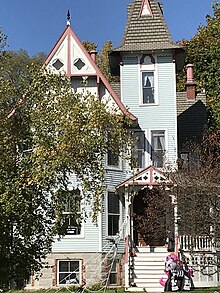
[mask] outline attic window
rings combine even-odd
[[[60,59],[56,59],[53,64],[54,67],[58,70],[60,70],[63,66],[64,65],[63,62],[62,63]]]
[[[76,66],[78,70],[81,70],[85,65],[85,63],[79,58],[74,61],[74,66]]]

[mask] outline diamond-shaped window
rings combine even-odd
[[[54,67],[58,70],[60,70],[63,66],[64,65],[62,61],[60,59],[56,59],[56,60],[53,64]]]
[[[85,65],[85,63],[79,58],[74,61],[74,66],[76,66],[78,70],[81,70]]]

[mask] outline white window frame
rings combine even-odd
[[[151,58],[147,55],[144,60],[146,59],[146,63],[145,60],[141,65],[141,59],[142,57],[139,58],[139,65],[140,63],[139,70],[139,97],[140,97],[139,101],[139,105],[142,106],[147,107],[152,106],[156,106],[159,104],[158,93],[158,85],[157,66],[157,60],[156,56],[154,56],[155,60],[155,64],[154,64],[148,60]],[[154,81],[154,102],[152,103],[144,103],[143,100],[143,85],[142,74],[145,72],[151,72],[153,73]]]
[[[108,160],[108,152],[106,155],[106,164],[105,164],[107,169],[112,170],[122,170],[122,159],[120,155],[118,157],[118,165],[109,165]]]
[[[137,149],[135,144],[135,148],[134,152],[137,153],[135,152],[139,151],[143,150],[142,155],[142,167],[138,166],[135,167],[138,169],[144,169],[146,166],[146,144],[145,146],[146,142],[146,134],[145,130],[139,129],[133,129],[132,132],[133,130],[134,134],[138,132],[141,133],[143,133],[144,139],[143,145],[143,149],[139,148],[138,147]]]
[[[78,259],[58,259],[57,262],[57,286],[63,287],[71,285],[81,285],[82,283],[82,260]],[[73,271],[71,272],[71,270],[60,272],[60,263],[63,262],[69,262],[67,263],[74,262],[78,262],[79,266],[79,270],[77,271]],[[60,282],[59,280],[60,274],[63,274],[61,273],[66,274],[68,276],[72,273],[76,273],[77,275],[78,283],[72,283],[68,281],[66,283],[58,283]],[[69,277],[65,277],[67,280],[69,279],[67,278]],[[63,281],[64,279],[64,278],[62,279]]]
[[[108,190],[110,191],[107,191],[106,198],[106,203],[105,207],[106,205],[105,211],[106,209],[106,235],[110,237],[116,236],[116,234],[112,235],[109,235],[108,230],[109,219],[107,218],[109,218],[108,205],[108,200],[109,194],[113,194],[112,193],[116,194],[116,192],[112,190]],[[122,212],[123,214],[122,196],[118,194],[117,194],[119,201],[119,212],[118,216],[119,214],[118,230],[119,230],[122,224],[123,217]]]
[[[154,128],[156,129],[151,129],[149,130],[149,134],[148,136],[151,147],[151,150],[149,155],[150,163],[153,167],[153,161],[151,155],[152,157],[152,132],[157,131],[162,131],[164,132],[164,136],[165,144],[164,142],[165,147],[164,154],[164,159],[163,166],[161,167],[157,167],[155,168],[162,169],[163,169],[165,165],[168,149],[168,133],[167,129],[161,128]]]
[[[76,234],[66,233],[67,234],[63,237],[67,239],[68,238],[84,238],[84,224],[85,226],[83,219],[81,222],[81,229],[79,234]],[[84,202],[82,194],[82,190],[78,188],[80,192],[81,198],[82,198],[80,204],[80,212],[77,213],[80,214],[84,213],[83,209],[84,203]],[[64,210],[63,215],[67,215],[71,213],[66,211],[65,211]]]

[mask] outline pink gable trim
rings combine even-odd
[[[165,183],[167,185],[172,185],[172,183],[164,174],[164,173],[152,166],[149,167],[143,170],[137,174],[131,177],[127,180],[116,186],[116,190],[117,189],[124,186],[148,186],[146,185],[153,186],[157,186],[163,184],[161,183]]]
[[[71,71],[70,73],[71,67],[70,44],[70,36],[74,37],[73,38],[79,46],[80,48],[90,61],[91,65],[92,65],[96,72],[98,82],[100,78],[101,79],[106,88],[123,114],[127,116],[133,121],[137,120],[137,119],[133,114],[129,112],[116,94],[107,80],[94,61],[84,47],[72,29],[68,24],[65,30],[51,51],[46,59],[44,64],[47,65],[55,53],[57,49],[64,40],[67,35],[68,39],[68,53],[67,76],[71,76]]]

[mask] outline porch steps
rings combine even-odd
[[[126,291],[131,291],[135,292],[139,291],[143,291],[151,293],[154,292],[163,292],[164,290],[163,286],[161,286],[159,282],[162,277],[166,277],[165,272],[164,274],[165,259],[168,253],[166,247],[142,247],[137,248],[136,256],[131,259],[131,264],[133,268],[133,274],[130,275],[133,277],[132,287],[128,287]]]

